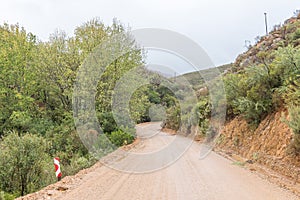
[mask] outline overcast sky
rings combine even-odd
[[[295,10],[300,9],[300,0],[147,0],[42,0],[2,0],[0,10],[0,23],[7,22],[11,24],[18,23],[27,30],[35,34],[43,41],[48,39],[49,35],[57,29],[65,30],[71,36],[75,28],[85,22],[95,17],[99,17],[105,24],[110,24],[115,17],[125,24],[135,29],[140,28],[163,28],[178,32],[187,36],[199,44],[208,54],[212,59],[215,65],[219,65],[233,62],[237,55],[244,51],[245,40],[249,40],[253,42],[256,36],[265,34],[264,17],[264,12],[268,12],[269,30],[276,24],[282,23],[288,18],[292,16]]]

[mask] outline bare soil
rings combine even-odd
[[[289,189],[295,193],[300,194],[300,157],[292,153],[291,144],[293,137],[293,133],[283,121],[289,118],[288,114],[286,110],[281,110],[268,116],[264,119],[256,129],[251,128],[242,117],[238,117],[227,123],[223,129],[222,133],[219,137],[217,142],[218,144],[215,150],[219,152],[223,155],[245,164],[253,171],[257,171],[262,176],[284,187]]]

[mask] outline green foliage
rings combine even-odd
[[[150,106],[150,99],[147,95],[146,92],[150,89],[147,87],[141,87],[135,91],[131,97],[130,102],[130,115],[132,120],[136,123],[143,123],[141,122],[149,121],[149,113],[148,113]]]
[[[43,179],[41,179],[49,170],[47,167],[46,162],[50,163],[50,157],[46,154],[48,146],[46,141],[41,137],[30,134],[26,134],[20,137],[16,132],[12,132],[3,138],[3,140],[0,144],[0,158],[1,156],[0,165],[0,186],[2,190],[12,193],[19,192],[21,193],[18,195],[23,195],[34,191],[42,186],[43,186]]]
[[[61,164],[64,168],[63,172],[63,176],[67,175],[71,175],[77,172],[82,169],[82,165],[76,164],[78,159],[83,159],[83,157],[89,161],[86,163],[93,164],[94,160],[90,159],[88,151],[82,142],[78,134],[75,130],[73,123],[73,117],[69,114],[65,114],[64,119],[61,124],[56,126],[52,129],[47,131],[47,132],[44,136],[47,140],[49,144],[50,148],[49,147],[48,154],[52,157],[59,157],[61,161]]]
[[[37,81],[39,84],[40,90],[39,95],[43,103],[48,110],[52,112],[56,110],[67,111],[71,109],[71,103],[73,88],[74,81],[76,76],[77,70],[80,64],[79,50],[74,43],[74,39],[68,39],[66,33],[62,32],[56,32],[50,36],[50,41],[46,43],[40,43],[37,48],[39,52],[37,58],[36,70],[38,73],[36,76],[38,77]],[[52,118],[57,121],[61,120],[63,116],[59,116],[59,113],[56,112],[52,114]]]
[[[273,67],[277,70],[275,71],[277,79],[281,81],[280,82],[279,86],[274,90],[276,91],[281,95],[287,105],[300,105],[299,96],[300,98],[300,82],[300,49],[289,46],[285,48],[280,48],[276,53],[276,57],[273,63]]]
[[[102,156],[114,150],[106,146],[107,142],[103,137],[108,136],[111,142],[117,146],[131,143],[134,139],[134,124],[124,122],[130,129],[126,129],[117,126],[112,113],[112,101],[116,85],[127,72],[144,63],[143,51],[135,45],[133,38],[126,33],[126,28],[115,19],[111,26],[104,25],[102,21],[96,18],[77,27],[73,37],[68,37],[64,31],[58,31],[51,35],[47,42],[37,41],[35,36],[19,26],[4,24],[0,28],[0,135],[3,139],[0,143],[0,199],[8,199],[34,191],[46,185],[55,181],[52,157],[58,156],[61,160],[63,175],[71,175],[95,162],[82,143],[74,128],[72,113],[72,95],[77,71],[89,54],[102,42],[119,34],[121,44],[125,43],[127,52],[116,59],[107,66],[95,88],[96,92],[95,103],[97,118],[104,132],[96,143],[99,147],[103,146],[105,151],[98,154]],[[289,106],[297,106],[290,110],[291,116],[290,126],[295,134],[294,141],[296,148],[300,144],[298,108],[300,104],[300,78],[300,49],[290,45],[270,53],[263,51],[257,54],[256,65],[236,74],[227,74],[223,79],[225,86],[227,98],[227,114],[231,117],[238,115],[244,116],[250,124],[258,124],[275,106],[282,106],[279,102],[283,102]],[[210,102],[207,97],[200,98],[198,103],[193,109],[188,102],[179,106],[179,100],[187,100],[185,88],[175,82],[173,91],[162,85],[164,78],[159,74],[143,69],[138,73],[148,76],[151,80],[149,85],[141,87],[131,95],[128,111],[134,123],[149,121],[151,117],[159,120],[158,115],[166,114],[164,121],[164,127],[178,130],[182,124],[187,124],[186,130],[191,129],[190,124],[198,125],[202,133],[212,134],[213,130],[209,125],[212,105],[226,106],[220,99],[215,99]],[[181,76],[191,83],[196,90],[203,87],[203,80],[197,72]],[[299,40],[299,28],[289,38],[294,40],[294,45]],[[200,74],[213,77],[213,70],[207,69]],[[133,88],[127,87],[122,91],[124,95],[131,94]],[[192,108],[195,119],[191,119],[187,114]],[[107,60],[112,55],[103,53],[103,60]],[[219,68],[222,72],[231,66],[227,65]],[[155,112],[160,105],[163,113]],[[141,80],[133,77],[133,81],[137,83]],[[93,123],[83,125],[94,127]],[[121,47],[116,44],[115,49]],[[290,28],[296,30],[294,25]]]
[[[275,108],[282,106],[282,98],[286,104],[299,104],[299,80],[300,53],[299,49],[290,46],[283,48],[279,48],[275,53],[273,51],[274,59],[270,59],[270,55],[265,52],[262,52],[258,55],[260,64],[247,68],[238,74],[232,74],[226,75],[223,79],[225,84],[228,106],[228,114],[233,115],[241,114],[250,124],[256,125],[269,113]]]
[[[81,170],[85,168],[89,167],[97,161],[93,158],[88,158],[85,156],[81,156],[78,154],[74,154],[74,155],[70,160],[70,164],[61,164],[61,169],[64,175],[64,176],[73,175],[77,173]]]
[[[160,105],[165,108],[165,116],[164,125],[163,127],[175,130],[178,130],[180,127],[182,123],[181,109],[177,98],[180,98],[178,97],[179,96],[175,97],[175,94],[168,88],[164,86],[160,86],[156,88],[155,89],[160,98]]]
[[[165,107],[162,106],[158,104],[153,104],[149,109],[149,119],[150,117],[151,121],[158,122],[164,121],[166,118],[166,111]]]
[[[203,97],[205,98],[200,99],[196,106],[193,108],[193,112],[196,118],[196,120],[194,120],[194,123],[198,121],[198,125],[200,129],[201,134],[205,135],[207,133],[209,126],[209,121],[211,113],[211,105],[208,100],[208,97]],[[195,125],[197,124],[192,124]]]
[[[293,33],[292,38],[294,40],[296,40],[300,38],[300,28],[299,28]]]
[[[117,125],[114,119],[113,113],[111,112],[106,112],[102,113],[97,113],[98,120],[102,129],[103,132],[106,133],[110,133],[117,130]]]
[[[164,122],[164,127],[167,128],[175,130],[179,130],[179,128],[181,124],[181,114],[180,107],[175,105],[170,107],[166,110],[166,120]]]
[[[149,88],[149,90],[147,90],[147,95],[150,102],[155,104],[159,104],[161,103],[161,99],[159,93],[154,90],[155,89]]]
[[[109,139],[110,139],[112,143],[118,147],[120,146],[129,144],[133,142],[135,138],[132,134],[132,133],[126,131],[126,132],[120,129],[121,130],[114,131],[109,135]]]
[[[12,195],[17,196],[34,191],[54,181],[55,177],[52,157],[60,157],[63,172],[63,176],[73,174],[80,170],[93,164],[96,160],[91,157],[81,141],[75,129],[73,120],[72,105],[73,88],[79,67],[93,50],[104,41],[120,33],[120,40],[116,41],[115,48],[119,48],[118,43],[127,44],[128,53],[121,56],[108,66],[96,87],[95,103],[98,117],[100,124],[108,135],[119,130],[113,118],[111,106],[113,90],[118,80],[129,70],[143,63],[143,52],[134,43],[121,23],[114,19],[112,26],[106,26],[97,18],[87,22],[76,28],[74,36],[69,38],[64,31],[57,31],[51,35],[47,42],[37,41],[35,36],[17,25],[3,24],[0,28],[0,135],[3,139],[0,143],[1,150],[0,173],[0,191],[3,190],[0,197]],[[142,121],[148,108],[142,106],[148,100],[145,94],[141,100],[137,94],[133,99],[138,109],[133,111],[136,121]],[[119,145],[123,141],[131,142],[132,138],[125,134],[118,134],[114,133],[113,137]],[[106,145],[105,141],[100,138],[97,145]],[[100,155],[102,156],[108,153],[113,149],[109,149]],[[18,150],[17,145],[25,151]],[[29,162],[33,164],[30,168]],[[16,130],[17,134],[11,130]]]
[[[263,117],[269,112],[271,111],[270,109],[272,105],[272,104],[271,100],[259,101],[252,101],[247,98],[240,97],[236,102],[236,108],[244,117],[248,122],[249,123],[254,125],[258,125],[262,118]]]
[[[254,124],[258,124],[264,116],[270,112],[272,107],[272,95],[271,91],[272,87],[272,79],[270,75],[270,70],[268,65],[261,65],[253,67],[247,69],[244,77],[247,84],[247,93],[245,97],[239,97],[235,102],[237,110],[247,119],[249,123]]]
[[[246,96],[246,90],[247,85],[244,79],[243,78],[243,74],[227,74],[223,79],[225,87],[226,92],[227,104],[227,116],[230,117],[239,113],[238,108],[237,110],[236,105],[235,103],[238,98],[244,96]]]
[[[11,25],[5,24],[0,27],[0,37],[1,35],[0,44],[0,96],[0,135],[3,134],[3,131],[12,128],[10,127],[16,125],[18,130],[21,131],[29,127],[23,127],[24,123],[21,120],[30,120],[31,114],[36,112],[36,107],[34,103],[34,99],[32,97],[35,93],[35,88],[36,84],[32,67],[31,66],[34,55],[35,43],[36,43],[35,38],[31,33],[27,33],[24,29],[19,27],[19,25]]]
[[[134,45],[134,41],[129,35],[124,32],[124,28],[119,22],[115,21],[114,22],[111,28],[109,28],[110,33],[109,37],[114,34],[119,34],[120,40],[128,41],[128,46],[125,48],[128,48],[128,52],[115,59],[111,64],[107,66],[100,79],[98,83],[97,90],[96,98],[97,102],[97,110],[102,113],[108,112],[112,112],[112,102],[113,92],[115,88],[117,81],[121,79],[128,71],[142,65],[143,63],[143,55],[140,49]],[[115,47],[118,48],[120,47]],[[112,55],[107,55],[110,56]]]
[[[14,195],[10,194],[3,191],[0,191],[0,200],[13,200],[17,197]]]
[[[299,153],[300,153],[300,107],[298,106],[293,106],[289,108],[289,110],[290,120],[286,122],[292,130],[294,134],[293,140],[291,144],[291,146],[294,150],[294,152]]]
[[[244,167],[246,164],[246,162],[238,161],[233,162],[232,164],[237,166]]]
[[[289,127],[292,129],[294,134],[296,134],[300,135],[300,107],[298,106],[293,106],[289,108],[290,121],[288,123]]]

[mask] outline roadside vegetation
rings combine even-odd
[[[90,53],[102,42],[118,34],[122,36],[122,40],[132,40],[125,27],[115,19],[111,25],[105,25],[98,19],[93,19],[76,28],[72,37],[67,36],[63,31],[57,31],[50,36],[48,41],[44,42],[18,25],[3,24],[0,28],[0,158],[0,199],[10,199],[33,192],[56,181],[54,174],[53,157],[60,157],[63,175],[72,175],[96,162],[82,143],[75,129],[72,108],[72,97],[75,80],[79,68]],[[262,37],[257,43],[246,52],[238,57],[235,63],[218,67],[222,75],[213,80],[211,84],[218,84],[218,81],[223,80],[227,101],[217,100],[217,105],[226,107],[227,120],[241,115],[251,127],[256,128],[267,115],[279,109],[288,109],[290,117],[286,122],[294,133],[292,147],[295,154],[300,154],[300,20],[295,17],[292,23],[288,22],[281,26],[276,26],[269,36]],[[129,111],[132,123],[125,123],[127,127],[119,127],[114,118],[112,105],[114,90],[118,82],[128,71],[144,64],[145,53],[132,42],[130,46],[130,52],[118,58],[106,68],[98,83],[95,99],[96,115],[105,135],[117,148],[131,143],[135,140],[134,124],[138,123],[163,120],[163,127],[191,133],[192,126],[198,126],[201,135],[206,136],[215,131],[209,126],[213,109],[206,83],[200,77],[198,72],[188,74],[167,79],[158,73],[149,71],[141,66],[139,73],[151,81],[134,91],[129,101]],[[193,89],[197,91],[197,103],[191,106],[188,95],[188,89],[181,85],[180,78],[188,81]],[[172,90],[166,86],[165,81],[172,84]],[[123,93],[132,92],[129,87],[124,89]],[[210,73],[209,69],[202,72],[206,74]],[[183,99],[186,104],[179,104]],[[194,116],[191,120],[190,113]]]
[[[72,94],[77,71],[87,56],[103,41],[117,34],[122,35],[124,40],[130,39],[126,29],[121,23],[116,20],[109,26],[104,24],[98,19],[93,19],[76,28],[73,37],[67,36],[64,31],[57,31],[49,36],[49,40],[45,42],[41,41],[33,34],[28,32],[17,24],[15,25],[4,24],[0,26],[0,139],[0,199],[10,199],[33,192],[56,181],[53,163],[53,157],[60,157],[63,176],[75,174],[81,169],[91,166],[96,161],[85,148],[75,130],[72,109]],[[106,135],[116,147],[131,143],[135,138],[134,134],[128,133],[118,127],[112,118],[111,107],[112,91],[117,81],[126,71],[143,63],[143,54],[141,50],[133,45],[129,53],[119,58],[107,68],[97,86],[96,105],[97,115]],[[137,119],[144,113],[138,109]]]
[[[274,27],[269,36],[260,37],[256,44],[250,47],[245,53],[241,54],[231,66],[220,71],[226,71],[222,74],[222,78],[226,92],[227,120],[230,120],[237,116],[242,116],[248,123],[254,130],[267,115],[281,109],[285,109],[289,111],[290,119],[284,120],[295,134],[291,146],[295,154],[300,154],[300,114],[299,110],[300,102],[300,44],[299,40],[300,20],[300,15],[296,15],[287,21],[283,25]],[[203,80],[199,80],[193,83],[193,87],[199,90],[199,103],[193,108],[199,122],[198,126],[201,134],[204,135],[210,134],[209,125],[211,117],[211,101],[209,97],[209,92],[202,92],[206,90],[206,85]],[[185,75],[189,80],[192,77],[199,77],[198,71]]]
[[[117,44],[125,41],[130,51],[115,60],[105,69],[98,82],[95,100],[95,108],[98,121],[105,135],[115,148],[132,143],[136,139],[134,124],[155,120],[162,120],[160,115],[165,113],[156,112],[157,106],[162,106],[170,117],[178,103],[172,92],[161,83],[165,78],[157,73],[150,71],[140,66],[137,76],[146,76],[150,83],[137,89],[132,95],[129,103],[130,115],[132,122],[119,126],[114,118],[112,105],[114,90],[117,83],[128,71],[144,64],[145,53],[135,45],[134,41],[120,21],[114,20],[111,25],[105,25],[99,19],[95,18],[77,27],[72,37],[67,36],[65,32],[59,30],[50,35],[49,40],[45,42],[41,41],[33,34],[28,32],[17,24],[15,25],[4,24],[0,26],[0,147],[0,199],[12,199],[35,191],[56,181],[53,163],[53,157],[60,157],[63,176],[73,175],[82,169],[93,165],[97,160],[91,155],[83,144],[75,129],[72,106],[73,91],[77,73],[87,57],[100,44],[118,34],[118,40],[115,48],[120,48]],[[125,95],[132,92],[129,87],[122,91]],[[115,149],[110,149],[102,154],[103,156]],[[173,116],[178,120],[178,115]]]

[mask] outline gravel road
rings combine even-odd
[[[65,192],[55,199],[68,200],[85,200],[89,199],[112,200],[242,200],[287,200],[300,199],[291,193],[261,178],[247,170],[239,166],[235,165],[230,161],[213,152],[212,152],[204,159],[199,159],[199,153],[201,148],[200,144],[191,142],[189,139],[179,136],[172,136],[166,133],[160,132],[160,127],[159,123],[151,123],[138,126],[138,134],[141,139],[140,143],[128,153],[117,151],[112,156],[108,156],[104,162],[108,165],[103,165],[84,176],[79,185]],[[190,146],[187,150],[184,147]]]

